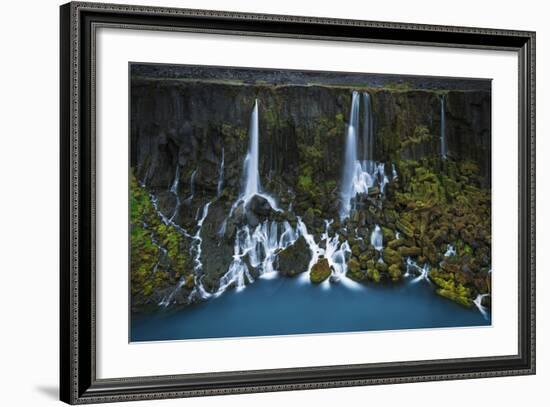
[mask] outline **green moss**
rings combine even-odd
[[[298,188],[306,192],[310,192],[312,188],[313,184],[312,178],[308,175],[300,175],[298,179]]]
[[[388,269],[388,273],[392,281],[397,281],[401,279],[402,275],[401,269],[399,265],[395,264],[391,264]]]
[[[367,277],[372,281],[376,283],[380,282],[381,278],[380,272],[376,269],[374,268],[371,268],[367,269]]]
[[[441,289],[441,288],[436,290],[436,293],[441,296],[449,299],[459,304],[469,308],[472,307],[472,303],[468,297],[462,296],[451,290]]]
[[[151,301],[151,296],[156,292],[174,284],[186,273],[187,265],[187,258],[182,235],[172,226],[168,226],[162,223],[151,202],[150,197],[146,189],[138,184],[132,171],[130,179],[130,272],[132,303],[136,305],[143,305]],[[191,275],[190,270],[187,275]]]
[[[319,284],[325,280],[331,275],[331,271],[329,263],[326,258],[321,258],[312,268],[310,274],[310,280],[314,283]]]
[[[398,82],[392,82],[385,84],[383,88],[394,92],[405,92],[409,91],[414,88],[413,87],[411,83],[407,81],[402,81]]]

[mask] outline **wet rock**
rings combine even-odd
[[[367,278],[366,274],[362,271],[359,263],[357,259],[352,258],[348,263],[348,270],[346,275],[350,278],[358,282],[362,282],[366,280],[367,280]]]
[[[398,219],[396,222],[396,226],[399,231],[403,233],[406,237],[413,238],[414,236],[414,228],[412,224],[407,221],[403,219]]]
[[[280,252],[277,256],[277,268],[280,274],[282,275],[291,277],[303,272],[307,271],[311,257],[311,253],[307,244],[303,236],[300,236],[293,245]]]
[[[359,272],[361,267],[360,268],[360,264],[357,259],[353,258],[348,262],[348,269],[353,273]]]
[[[384,241],[387,242],[393,240],[394,240],[395,237],[394,232],[390,229],[384,226],[381,227]]]
[[[388,242],[388,247],[395,250],[396,249],[405,244],[405,240],[403,239],[395,239]]]
[[[312,268],[310,274],[310,280],[314,283],[318,284],[322,282],[328,278],[331,274],[331,269],[328,260],[325,258],[321,258]]]
[[[378,196],[380,194],[380,190],[378,186],[373,186],[368,189],[368,195],[371,196]]]
[[[383,256],[384,262],[390,265],[399,265],[402,263],[402,259],[400,254],[396,251],[388,247],[383,250]]]
[[[396,281],[400,280],[402,276],[402,272],[400,267],[396,264],[391,264],[388,269],[388,273],[392,281]]]
[[[401,246],[403,247],[399,247],[398,251],[401,256],[404,257],[415,257],[419,256],[422,252],[420,248],[418,247],[407,247]]]
[[[376,269],[374,268],[371,268],[367,269],[367,275],[368,279],[376,283],[380,282],[381,278],[380,272]]]
[[[436,293],[441,296],[449,299],[459,304],[469,308],[472,307],[472,303],[470,299],[467,297],[459,295],[457,292],[450,290],[440,288],[436,290]]]
[[[253,212],[256,215],[262,217],[266,217],[270,215],[273,210],[267,199],[259,195],[256,195],[251,198],[247,204],[246,210],[249,212]]]
[[[376,263],[376,270],[377,270],[382,273],[387,273],[388,271],[388,265],[385,263],[380,261]]]
[[[251,211],[247,211],[245,216],[247,224],[251,227],[254,228],[260,223],[260,221],[258,217],[255,213]]]

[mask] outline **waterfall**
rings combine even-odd
[[[201,259],[202,249],[202,238],[201,236],[202,226],[208,214],[209,207],[212,202],[207,202],[202,209],[201,217],[197,223],[197,229],[194,236],[190,236],[192,239],[190,250],[190,254],[193,259],[193,266],[195,287],[189,297],[192,298],[197,295],[202,299],[208,298],[210,296],[203,287],[201,281],[202,263]],[[185,283],[185,277],[182,277],[173,291],[169,295],[162,299],[159,305],[166,307],[171,304],[175,295],[182,287]]]
[[[372,232],[371,235],[371,239],[370,237],[371,244],[375,249],[375,250],[379,251],[383,250],[383,235],[381,229],[379,225],[375,225],[375,227]]]
[[[388,182],[389,184],[389,180],[385,173],[385,164],[383,163],[378,163],[380,164],[376,165],[376,170],[375,175],[377,178],[379,184],[380,192],[384,194],[385,187]]]
[[[195,181],[197,170],[196,168],[192,173],[190,179],[190,193],[189,197],[185,199],[184,203],[187,204],[191,203],[192,199],[193,200],[195,192]]]
[[[383,163],[376,163],[373,158],[374,156],[374,142],[373,119],[370,95],[366,92],[362,94],[365,107],[362,136],[360,143],[357,136],[359,131],[359,122],[360,102],[361,98],[358,93],[354,90],[352,97],[349,122],[346,131],[345,149],[340,198],[341,202],[339,215],[341,222],[349,217],[352,210],[352,200],[358,194],[368,194],[371,187],[378,185],[380,194],[384,195],[385,187],[389,181],[385,173],[385,167]],[[397,178],[397,173],[392,165],[392,179]],[[362,145],[361,157],[358,156],[358,144]]]
[[[440,125],[440,151],[441,159],[446,159],[447,154],[446,137],[445,111],[445,96],[441,94],[440,99],[440,118],[441,116]]]
[[[180,175],[179,164],[178,166],[177,164],[176,169],[175,177],[170,189],[170,192],[175,195],[176,199],[176,204],[172,215],[169,221],[173,221],[178,212],[180,204],[180,199],[178,193],[179,179]]]
[[[485,319],[488,320],[489,314],[488,309],[484,306],[482,304],[482,299],[490,295],[488,294],[478,294],[478,295],[474,300],[473,302]]]
[[[172,226],[182,234],[187,237],[192,237],[185,229],[173,221],[173,219],[169,219],[163,214],[158,205],[158,198],[154,195],[150,193],[149,196],[151,202],[155,211],[162,221],[166,226]]]
[[[243,193],[244,197],[251,197],[257,194],[261,191],[261,186],[259,172],[259,130],[258,107],[258,102],[256,98],[250,119],[249,126],[249,143],[248,152],[244,164],[244,189]]]
[[[429,275],[430,268],[428,264],[426,264],[422,267],[418,266],[416,262],[409,257],[406,260],[406,271],[405,276],[409,276],[412,270],[416,277],[410,282],[415,284],[422,280],[426,281],[430,284]]]
[[[256,98],[250,118],[249,127],[249,144],[247,153],[243,167],[243,177],[242,190],[237,200],[232,205],[229,213],[222,223],[218,231],[219,235],[223,236],[225,232],[228,219],[232,216],[236,208],[241,204],[245,207],[252,198],[257,195],[267,200],[273,210],[279,212],[283,211],[278,207],[274,198],[262,190],[259,172],[259,131],[258,102]]]
[[[361,285],[346,276],[347,270],[347,259],[351,253],[351,249],[347,241],[340,243],[339,236],[337,233],[331,237],[329,233],[329,228],[332,222],[325,219],[325,232],[321,235],[319,244],[316,242],[314,236],[308,232],[307,227],[303,222],[301,218],[297,216],[297,232],[303,236],[309,248],[312,257],[308,266],[308,270],[300,276],[301,282],[309,282],[311,270],[321,257],[326,258],[332,271],[330,278],[321,284],[323,288],[328,288],[331,282],[339,282],[349,288],[356,289],[360,289]]]
[[[456,250],[454,246],[448,243],[446,251],[444,255],[444,257],[456,256]]]
[[[221,159],[219,170],[218,180],[217,185],[217,196],[219,197],[221,194],[223,187],[224,167],[225,158],[224,155],[224,148],[222,148]]]
[[[277,254],[281,251],[294,244],[299,235],[297,231],[294,231],[288,222],[284,221],[281,225],[274,221],[267,220],[260,224],[253,230],[247,225],[238,229],[234,243],[234,252],[232,262],[227,272],[222,276],[218,290],[213,294],[218,297],[231,286],[235,284],[236,289],[240,290],[244,289],[247,282],[251,284],[254,280],[249,270],[249,266],[256,269],[260,278],[274,278],[277,274],[274,264]]]
[[[352,94],[352,99],[349,123],[347,128],[345,154],[342,180],[341,195],[342,206],[340,212],[340,217],[342,220],[348,217],[351,209],[351,200],[354,196],[354,180],[356,171],[357,157],[357,139],[356,135],[359,124],[359,105],[360,99],[358,93],[354,91]]]

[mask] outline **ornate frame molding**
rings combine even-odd
[[[72,2],[60,7],[61,32],[60,45],[61,194],[60,289],[60,388],[61,400],[71,404],[91,403],[321,388],[535,374],[535,73],[535,32],[521,31],[307,17],[92,3]],[[377,364],[315,367],[237,372],[108,379],[96,379],[95,315],[95,29],[101,26],[115,26],[120,28],[144,30],[170,30],[225,34],[367,42],[516,51],[519,57],[519,194],[519,353],[511,356]]]

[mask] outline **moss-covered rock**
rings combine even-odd
[[[310,279],[312,283],[318,284],[322,282],[328,278],[331,274],[331,269],[328,260],[325,258],[320,258],[313,266],[310,273]]]
[[[419,256],[422,252],[422,250],[418,247],[410,247],[400,246],[398,250],[399,254],[403,257],[415,257]]]
[[[381,278],[380,272],[376,269],[374,268],[371,268],[367,269],[367,275],[368,279],[376,283],[380,282]]]
[[[384,262],[390,265],[400,265],[402,262],[402,257],[399,253],[399,252],[388,247],[385,247],[383,251],[383,256]]]
[[[468,297],[460,295],[456,291],[440,288],[436,290],[436,293],[441,296],[449,299],[459,304],[469,308],[472,307],[472,302]]]
[[[392,281],[398,281],[400,280],[402,276],[402,272],[400,266],[396,264],[391,264],[388,269],[388,273]]]

